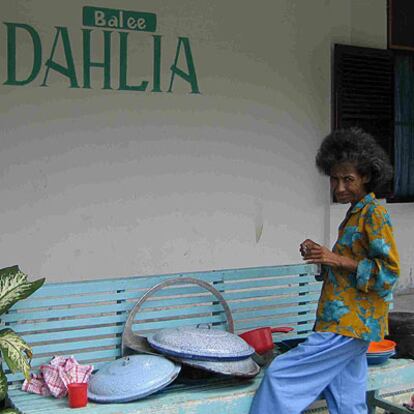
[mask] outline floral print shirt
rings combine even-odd
[[[340,255],[350,257],[358,262],[357,272],[323,266],[324,281],[318,307],[315,327],[315,331],[326,331],[370,341],[380,341],[388,332],[388,306],[392,298],[392,289],[398,279],[400,270],[399,257],[389,216],[384,206],[380,205],[376,199],[374,193],[370,193],[349,209],[345,218],[339,227],[338,239],[334,246],[332,251]]]

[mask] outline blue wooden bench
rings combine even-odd
[[[121,337],[128,314],[140,298],[151,288],[168,279],[190,277],[207,282],[221,293],[231,309],[236,333],[262,326],[290,326],[295,329],[289,334],[275,334],[274,339],[276,343],[284,339],[305,337],[311,332],[321,285],[314,277],[318,267],[311,265],[274,266],[186,273],[46,284],[29,298],[16,304],[4,317],[2,323],[17,331],[32,346],[34,355],[32,362],[33,371],[56,355],[73,355],[80,363],[91,364],[97,369],[104,364],[121,357]],[[83,413],[116,414],[124,413],[147,414],[222,414],[247,414],[254,394],[262,378],[263,372],[251,380],[217,377],[191,382],[175,382],[164,390],[139,401],[121,404],[97,404],[89,402],[87,407],[81,409]],[[145,335],[159,328],[207,323],[219,329],[226,329],[226,317],[222,306],[210,292],[198,286],[175,284],[160,290],[145,301],[136,316],[133,327],[136,332]],[[373,412],[375,406],[382,406],[396,413],[406,412],[381,400],[376,393],[381,389],[414,383],[414,360],[395,359],[382,366],[370,369],[368,401]],[[6,372],[9,383],[9,404],[23,413],[59,414],[70,411],[66,399],[61,400],[21,392],[22,375]]]

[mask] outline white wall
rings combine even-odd
[[[351,29],[350,36],[350,40],[352,45],[364,47],[383,48],[387,48],[387,15],[386,0],[350,0],[351,9],[350,10]]]
[[[297,245],[306,237],[329,241],[331,219],[327,182],[314,168],[314,155],[321,139],[330,130],[330,56],[333,42],[346,43],[360,35],[373,44],[383,37],[377,25],[371,31],[350,23],[356,3],[339,0],[262,0],[258,2],[186,0],[123,1],[97,0],[47,1],[2,0],[0,7],[1,22],[20,22],[34,26],[42,38],[43,62],[50,56],[56,26],[68,27],[77,73],[82,69],[81,11],[84,4],[153,12],[158,18],[157,34],[162,36],[162,88],[166,90],[179,36],[189,36],[202,95],[190,94],[187,83],[178,79],[173,93],[104,91],[99,69],[93,74],[92,89],[70,89],[66,77],[50,72],[47,87],[40,87],[45,69],[34,82],[25,87],[2,85],[6,78],[6,25],[0,27],[0,267],[18,263],[25,272],[54,281],[300,262]],[[130,33],[130,84],[152,77],[151,35],[144,33]],[[20,77],[31,62],[31,43],[24,37],[19,41]],[[114,81],[117,77],[117,43],[113,41]],[[101,59],[99,50],[94,58]]]

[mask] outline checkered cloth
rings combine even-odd
[[[26,392],[39,394],[45,396],[50,396],[51,394],[45,382],[42,374],[31,374],[31,377],[29,381],[25,380],[22,386],[22,390],[26,391]]]
[[[73,356],[70,357],[58,356],[52,359],[49,364],[40,366],[40,374],[32,374],[31,379],[29,380],[25,380],[22,386],[22,390],[25,391],[42,395],[52,395],[57,398],[61,398],[67,395],[67,385],[71,383],[79,383],[88,382],[90,376],[93,370],[93,365],[80,365]]]

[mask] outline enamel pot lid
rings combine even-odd
[[[148,337],[149,344],[156,350],[166,355],[183,358],[212,361],[232,361],[241,360],[249,357],[255,352],[253,348],[237,335],[223,330],[213,329],[208,326],[199,326],[197,327],[184,327],[161,329],[151,336]]]
[[[207,361],[191,359],[179,358],[173,358],[184,365],[186,365],[206,371],[223,375],[239,377],[246,378],[252,378],[260,372],[260,368],[258,364],[250,357],[242,360],[234,361]]]
[[[234,332],[234,323],[230,308],[221,293],[215,289],[212,285],[202,280],[189,277],[179,277],[166,280],[154,286],[145,293],[138,301],[130,312],[126,321],[122,336],[122,355],[124,356],[134,352],[152,354],[156,355],[160,353],[164,353],[170,355],[192,357],[198,358],[204,354],[196,351],[194,356],[191,349],[183,352],[180,345],[178,344],[171,348],[172,343],[168,340],[164,347],[164,333],[153,338],[154,347],[149,342],[150,337],[142,336],[132,330],[132,328],[137,314],[141,309],[145,301],[147,300],[157,292],[172,285],[189,284],[200,286],[214,295],[223,308],[227,319],[227,336]],[[230,359],[238,359],[249,356],[254,352],[253,348],[246,350],[247,344],[240,338],[234,335],[237,339],[232,338],[232,341],[239,341],[235,355],[231,355],[227,352],[210,350],[207,354],[206,358],[218,358],[222,357]],[[201,341],[209,350],[209,344],[205,344],[207,340],[218,340],[221,344],[229,338],[224,335],[224,331],[208,333],[206,329],[198,329],[196,334],[203,330],[204,337],[197,341],[198,345]],[[227,348],[227,342],[223,345]],[[177,342],[172,338],[173,343]],[[164,348],[167,352],[163,352]]]
[[[96,373],[91,377],[88,387],[88,398],[93,401],[104,403],[134,401],[154,393],[165,387],[173,381],[174,381],[181,369],[181,365],[170,360],[162,356],[150,355],[133,355],[126,357],[120,358],[105,365]]]

